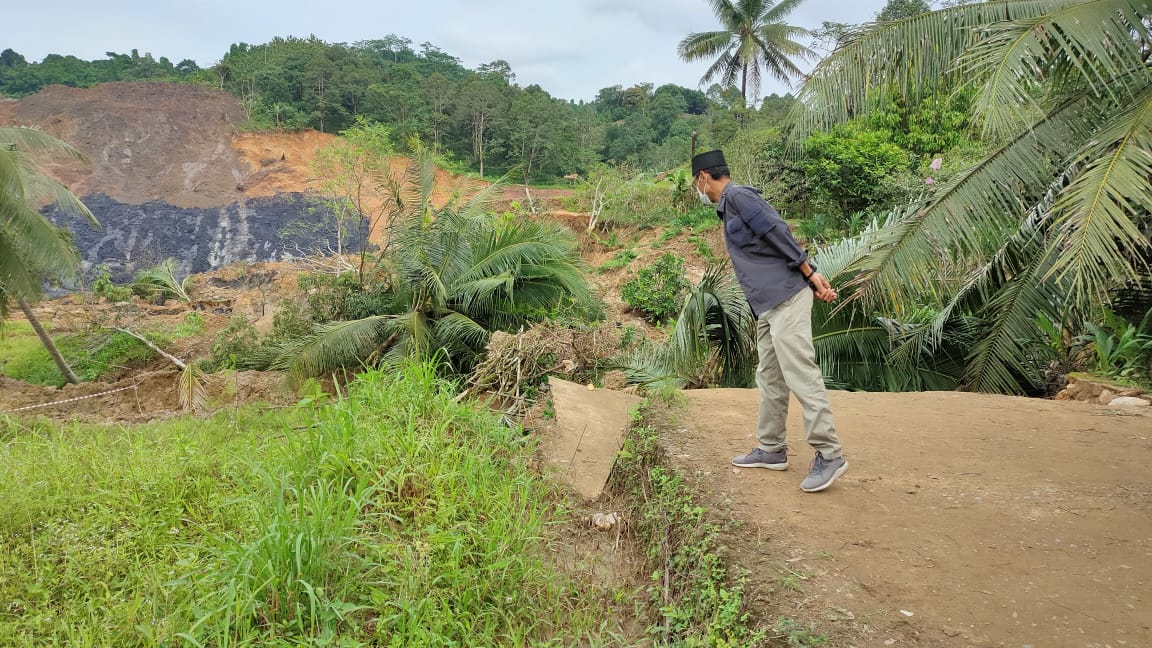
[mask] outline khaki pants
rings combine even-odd
[[[756,379],[761,394],[758,425],[759,448],[768,452],[775,452],[786,448],[786,421],[789,404],[789,392],[793,393],[802,406],[806,441],[826,459],[834,459],[842,456],[842,449],[835,430],[821,370],[816,363],[811,330],[812,291],[806,288],[776,307],[761,314],[757,322],[757,346],[759,358]]]

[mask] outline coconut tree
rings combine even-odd
[[[938,310],[932,324],[917,329],[906,341],[912,346],[934,348],[958,318],[975,316],[982,324],[965,362],[963,384],[977,390],[1015,392],[1040,380],[1037,320],[1070,324],[1100,306],[1112,291],[1147,274],[1152,206],[1152,42],[1148,26],[1152,5],[1148,0],[998,0],[938,10],[860,31],[820,63],[805,82],[792,115],[798,142],[809,133],[867,114],[890,92],[911,100],[958,91],[975,92],[974,126],[992,146],[987,157],[896,214],[889,224],[866,236],[867,251],[850,270],[850,291],[856,304],[904,315],[926,305]]]
[[[680,42],[677,51],[680,57],[687,62],[712,60],[701,80],[702,85],[718,78],[724,86],[733,86],[739,75],[742,98],[747,106],[749,89],[756,96],[759,92],[762,68],[772,77],[785,82],[802,74],[794,60],[814,57],[814,52],[797,40],[811,35],[806,29],[783,22],[805,0],[781,0],[775,3],[770,0],[709,0],[709,4],[721,25],[721,30],[691,33]]]
[[[467,371],[483,351],[492,331],[513,331],[567,304],[587,305],[590,296],[574,236],[562,225],[487,214],[487,206],[497,184],[466,203],[454,200],[438,208],[431,203],[435,169],[428,154],[422,152],[406,174],[391,186],[389,240],[364,289],[380,294],[378,313],[361,319],[319,325],[314,334],[283,345],[271,366],[289,370],[295,378],[322,375],[335,369],[371,365],[390,365],[410,356],[442,357],[457,371]]]
[[[81,154],[65,143],[32,128],[0,128],[0,318],[6,315],[9,301],[15,301],[48,351],[66,380],[74,384],[81,381],[70,368],[33,312],[30,305],[41,295],[43,282],[75,278],[80,268],[79,254],[66,232],[56,227],[35,208],[41,205],[55,203],[66,213],[83,217],[96,224],[91,212],[64,186],[45,175],[31,156],[35,154],[60,154],[79,159]]]

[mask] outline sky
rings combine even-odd
[[[592,100],[599,89],[619,84],[625,87],[645,82],[696,87],[707,64],[686,64],[676,56],[676,45],[689,32],[714,30],[719,26],[706,0],[328,0],[102,0],[42,0],[9,4],[0,27],[0,50],[10,47],[32,61],[41,61],[48,53],[69,54],[88,59],[105,57],[105,52],[129,53],[133,48],[177,61],[191,58],[204,68],[215,64],[234,42],[263,43],[277,36],[316,36],[326,41],[352,43],[394,34],[411,39],[415,47],[427,41],[461,60],[469,68],[498,59],[508,60],[520,85],[538,84],[557,98]],[[790,17],[789,22],[814,29],[826,20],[856,24],[870,19],[886,4],[884,0],[807,0]],[[763,94],[787,92],[790,87],[765,79]]]

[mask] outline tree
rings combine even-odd
[[[454,201],[437,210],[431,203],[435,168],[427,152],[420,152],[392,197],[396,214],[389,231],[390,248],[374,269],[374,283],[364,289],[379,295],[377,313],[358,320],[334,322],[319,326],[316,333],[283,346],[273,366],[290,370],[296,378],[325,374],[339,368],[395,363],[411,356],[430,358],[441,356],[456,372],[468,371],[483,351],[493,330],[513,331],[568,303],[585,305],[589,298],[588,284],[579,266],[579,252],[573,234],[561,225],[485,214],[485,205],[499,188],[498,183],[463,205]]]
[[[490,143],[490,129],[493,123],[505,109],[506,101],[503,91],[503,83],[490,76],[478,76],[470,79],[461,89],[459,100],[460,114],[466,121],[470,132],[472,153],[478,164],[480,174],[483,178],[485,159]]]
[[[701,85],[718,78],[726,86],[733,86],[738,75],[741,80],[741,96],[747,106],[749,88],[755,96],[759,94],[762,67],[774,78],[786,82],[802,73],[792,59],[806,59],[814,55],[810,49],[796,40],[812,35],[806,29],[786,24],[783,20],[805,0],[781,0],[775,3],[768,0],[708,0],[722,27],[719,31],[692,33],[683,39],[678,47],[678,53],[684,61],[714,60],[701,79]]]
[[[1036,322],[1041,318],[1071,327],[1086,314],[1100,308],[1111,291],[1146,274],[1152,249],[1147,232],[1152,225],[1152,89],[1150,7],[1144,0],[1004,0],[942,9],[860,33],[819,64],[805,83],[793,116],[798,137],[875,111],[886,92],[894,92],[909,104],[957,90],[973,92],[974,125],[993,146],[990,155],[896,214],[888,225],[868,235],[870,252],[854,265],[851,284],[857,304],[908,312],[928,303],[938,310],[932,322],[908,337],[910,345],[936,349],[946,329],[959,318],[974,314],[981,322],[981,331],[966,360],[964,384],[975,390],[1016,392],[1038,385],[1045,354]]]
[[[8,301],[14,299],[68,382],[76,384],[81,381],[70,368],[33,312],[30,304],[41,295],[42,281],[68,279],[78,275],[80,261],[78,252],[65,232],[53,225],[33,207],[48,201],[54,203],[68,213],[84,217],[96,223],[90,211],[65,187],[44,174],[29,155],[30,152],[63,154],[80,159],[80,154],[67,144],[33,129],[21,128],[0,128],[0,319],[6,314]]]
[[[928,12],[932,9],[925,0],[888,0],[883,9],[877,14],[876,19],[879,22],[887,22],[907,19]]]

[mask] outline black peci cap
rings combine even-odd
[[[692,175],[696,176],[700,171],[722,166],[727,166],[723,153],[719,149],[698,154],[692,158]]]

